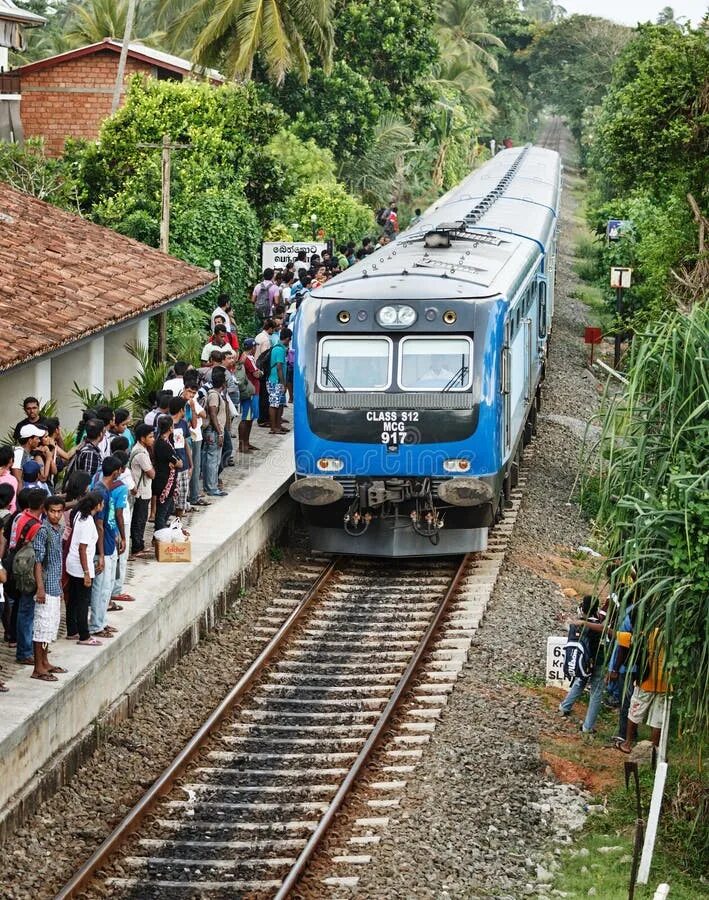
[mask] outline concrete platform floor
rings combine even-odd
[[[217,599],[287,521],[291,506],[286,490],[294,472],[292,435],[271,437],[265,429],[255,429],[252,438],[262,449],[249,456],[236,455],[236,465],[225,470],[223,479],[230,496],[212,499],[213,504],[189,515],[184,522],[191,534],[192,563],[159,563],[154,560],[138,560],[128,564],[125,588],[137,601],[125,603],[122,611],[109,614],[108,622],[120,631],[100,647],[84,647],[66,639],[63,617],[58,639],[52,646],[51,662],[69,670],[53,684],[31,679],[32,667],[15,664],[15,651],[0,641],[0,676],[11,690],[0,695],[0,756],[4,776],[0,779],[0,826],[42,775],[42,768],[50,764],[105,711],[117,702],[141,674],[172,648],[190,628],[199,628],[200,617],[210,614]]]

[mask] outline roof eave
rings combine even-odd
[[[164,301],[159,301],[155,304],[111,323],[107,326],[93,329],[76,338],[71,338],[52,345],[43,350],[30,354],[19,362],[0,365],[0,374],[21,369],[41,359],[73,350],[84,344],[98,335],[106,335],[123,327],[131,322],[142,318],[148,315],[153,315],[166,311],[179,303],[188,302],[200,296],[208,291],[216,279],[216,275],[211,275],[208,282],[201,286],[193,289]]]

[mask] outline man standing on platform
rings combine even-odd
[[[268,394],[270,429],[270,434],[283,434],[289,431],[282,424],[283,410],[286,400],[287,351],[292,335],[291,329],[283,328],[280,332],[278,343],[274,346],[271,352],[271,367],[268,379]]]

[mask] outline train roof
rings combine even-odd
[[[559,198],[561,165],[558,152],[529,146],[502,151],[431,205],[414,226],[402,232],[396,240],[370,255],[316,290],[312,297],[323,300],[355,297],[361,299],[388,299],[391,290],[397,290],[397,299],[440,299],[458,297],[486,297],[512,294],[520,284],[524,274],[542,253],[556,222]],[[426,234],[433,231],[449,231],[451,239],[449,247],[427,248],[424,243]]]

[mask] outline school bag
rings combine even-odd
[[[263,282],[258,285],[255,303],[255,310],[257,314],[265,318],[270,314],[270,288],[271,284],[268,282]]]
[[[24,525],[14,548],[7,550],[2,560],[2,564],[8,575],[10,593],[15,592],[30,594],[36,590],[36,583],[34,575],[34,566],[36,559],[32,542],[27,540],[27,535],[35,522],[31,518]]]
[[[271,365],[271,355],[273,347],[270,347],[260,354],[256,362],[257,367],[262,373],[262,377],[267,378],[270,374],[272,366]]]
[[[240,362],[235,366],[234,373],[234,377],[239,389],[240,397],[245,400],[249,399],[254,396],[255,390],[247,376],[245,366],[244,364]]]
[[[567,641],[564,647],[564,653],[563,670],[565,678],[571,681],[577,678],[586,678],[590,676],[593,666],[593,659],[587,631],[571,624],[568,634]]]

